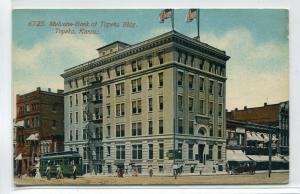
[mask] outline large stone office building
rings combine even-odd
[[[127,169],[129,174],[134,167],[139,173],[147,174],[150,165],[155,174],[172,174],[172,168],[176,165],[182,167],[183,173],[203,172],[217,169],[221,170],[226,158],[225,122],[226,68],[226,62],[229,58],[224,52],[199,41],[174,31],[166,33],[139,43],[132,45],[117,41],[98,49],[99,57],[80,65],[65,70],[62,75],[64,79],[65,99],[65,150],[77,150],[83,156],[83,162],[86,172],[94,170],[98,173],[114,173],[117,167]]]

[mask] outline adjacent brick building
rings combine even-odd
[[[64,121],[64,107],[63,90],[57,90],[57,93],[51,92],[51,90],[43,91],[38,87],[35,91],[25,94],[16,96],[16,103],[17,113],[15,129],[16,127],[16,152],[17,168],[18,174],[27,174],[34,165],[38,163],[41,153],[63,151]]]
[[[289,138],[289,105],[288,101],[284,101],[286,102],[282,102],[275,104],[270,104],[264,103],[264,106],[260,107],[247,108],[246,105],[243,110],[236,109],[226,113],[227,121],[240,121],[245,122],[258,124],[275,127],[279,129],[275,137],[278,139],[278,152],[286,155],[288,154]],[[230,126],[227,122],[227,132]],[[228,123],[234,123],[230,122]]]

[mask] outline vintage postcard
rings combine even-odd
[[[13,61],[14,121],[13,126],[14,142],[14,182],[16,186],[39,185],[194,185],[221,184],[287,184],[289,175],[289,69],[288,10],[282,9],[169,9],[37,9],[33,10],[19,9],[13,11]]]

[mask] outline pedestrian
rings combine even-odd
[[[74,181],[76,178],[76,166],[77,165],[73,164],[73,174],[72,172],[73,176]]]
[[[149,168],[149,176],[152,177],[153,175],[153,170],[151,165]]]
[[[51,179],[50,170],[51,170],[50,165],[50,160],[48,160],[48,161],[45,173],[48,181],[49,180]]]
[[[59,165],[57,165],[57,174],[56,178],[58,179],[62,179],[63,178],[62,169],[61,171],[61,166]]]

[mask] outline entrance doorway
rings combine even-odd
[[[204,163],[204,149],[205,145],[203,144],[198,144],[198,151],[199,161],[200,163]]]

